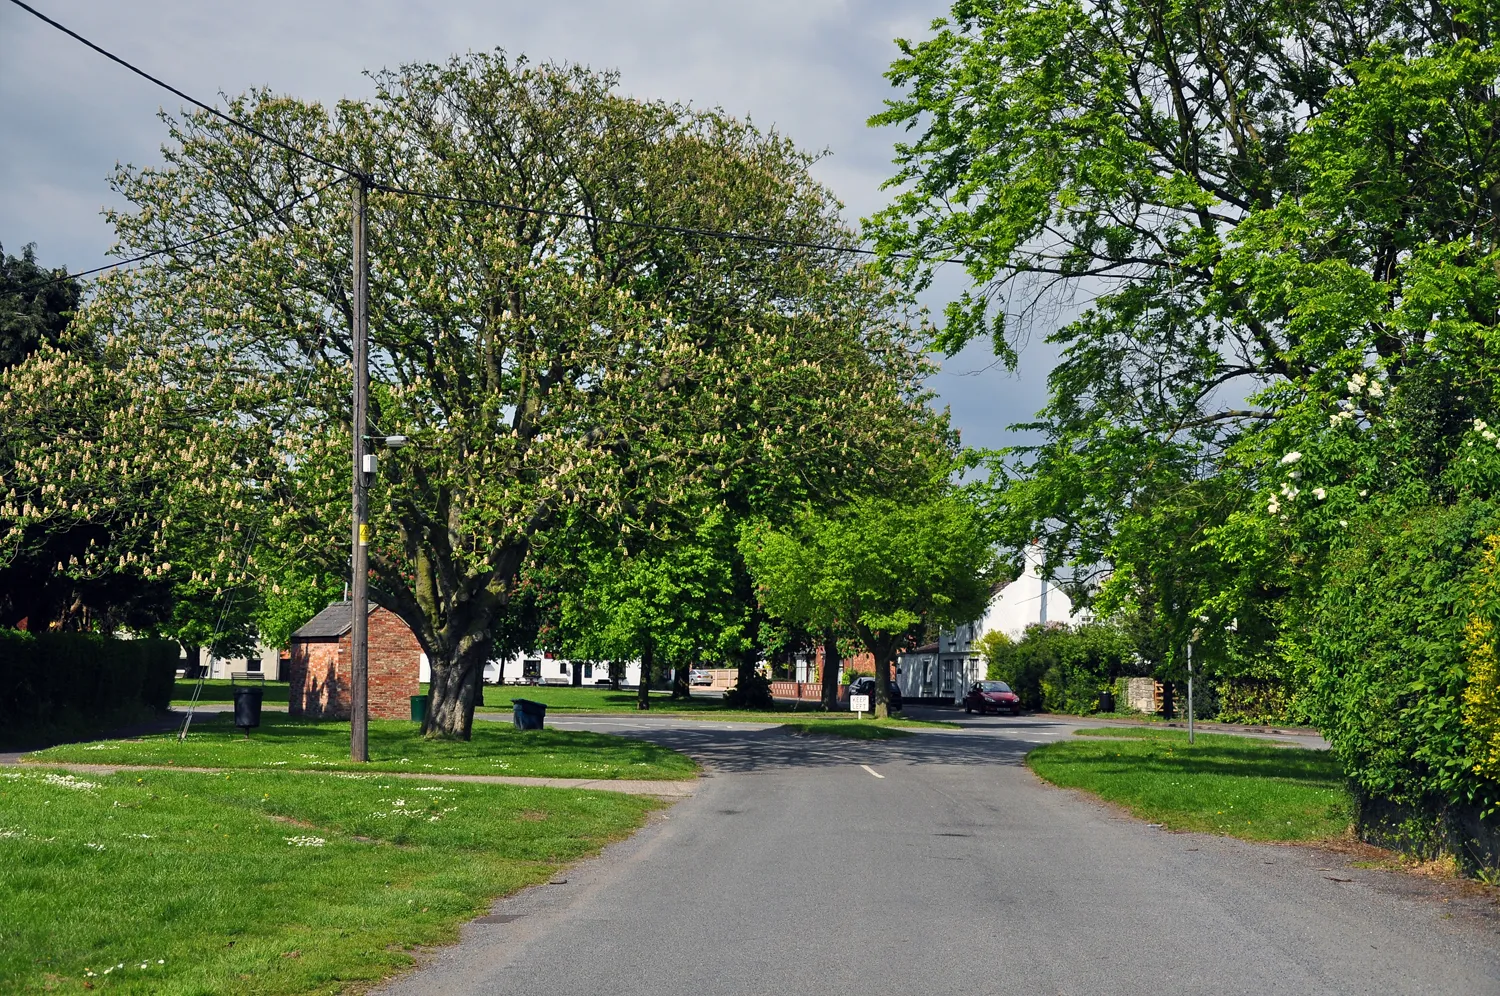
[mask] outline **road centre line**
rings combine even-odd
[[[884,779],[885,776],[882,775],[867,765],[862,764],[861,767],[870,774],[879,779]]]

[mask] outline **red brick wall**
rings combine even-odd
[[[420,647],[413,633],[396,614],[378,607],[370,616],[368,630],[368,697],[370,718],[405,719],[410,717],[410,697],[419,694]],[[347,634],[338,640],[293,640],[289,670],[289,714],[314,718],[347,719],[350,714],[350,693],[349,689],[351,638]]]
[[[370,717],[386,719],[408,719],[410,715],[410,698],[418,694],[421,650],[419,644],[411,630],[398,616],[384,608],[377,608],[370,617],[368,635],[368,694]]]
[[[294,640],[291,648],[289,671],[289,715],[316,718],[349,718],[349,681],[348,642],[346,638],[338,641],[332,639],[312,640]]]
[[[851,668],[865,674],[874,675],[876,666],[873,654],[865,651],[851,658],[843,658],[839,663],[840,675]],[[814,665],[815,683],[821,683],[823,658],[823,649],[820,644],[815,650]],[[894,661],[890,672],[891,680],[895,680],[896,674]]]

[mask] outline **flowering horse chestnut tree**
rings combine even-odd
[[[408,436],[411,446],[381,454],[380,478],[370,492],[372,597],[408,622],[433,666],[428,735],[467,737],[482,670],[527,557],[568,516],[590,516],[627,539],[661,529],[688,494],[747,492],[768,508],[783,494],[844,493],[902,478],[941,438],[918,384],[924,370],[904,304],[859,263],[833,197],[808,174],[813,159],[780,137],[718,113],[618,96],[612,75],[485,54],[375,74],[376,97],[331,108],[259,91],[230,101],[230,113],[316,158],[294,154],[205,113],[171,119],[161,168],[119,170],[114,185],[131,207],[112,214],[122,254],[177,248],[97,283],[79,318],[102,345],[104,359],[93,366],[50,353],[6,373],[7,401],[43,412],[7,485],[12,522],[120,514],[142,554],[98,548],[68,568],[84,571],[142,556],[141,571],[166,574],[192,564],[186,579],[214,588],[278,585],[274,564],[347,571],[350,455],[351,203],[344,167],[369,178],[370,434]],[[82,406],[77,433],[46,432],[51,415]],[[753,233],[755,238],[709,237],[703,229]]]

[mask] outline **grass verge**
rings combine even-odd
[[[1062,787],[1084,790],[1127,808],[1135,816],[1171,829],[1225,834],[1256,841],[1318,841],[1344,835],[1352,820],[1352,806],[1338,762],[1329,752],[1286,746],[1277,741],[1220,734],[1198,734],[1196,744],[1188,745],[1186,733],[1172,730],[1104,728],[1077,731],[1077,738],[1043,746],[1027,754],[1027,764],[1040,778]]]
[[[639,713],[635,689],[615,691],[600,687],[568,686],[485,685],[483,689],[483,703],[477,708],[485,712],[510,712],[513,699],[526,699],[545,704],[550,714]],[[778,702],[769,710],[728,709],[718,697],[697,696],[684,700],[671,700],[669,692],[654,690],[650,694],[651,709],[644,715],[726,721],[775,722],[784,715],[815,716],[821,720],[852,721],[858,719],[854,713],[844,712],[823,713],[815,702]],[[204,704],[232,702],[230,681],[222,679],[206,680],[199,702]],[[283,705],[287,702],[288,685],[269,681],[265,686],[263,704]],[[196,681],[178,681],[173,705],[186,705]],[[956,723],[902,720],[911,726],[958,728]]]
[[[658,802],[614,793],[449,783],[440,785],[367,776],[304,776],[262,772],[215,775],[178,772],[101,776],[0,769],[0,987],[9,992],[97,990],[123,994],[296,994],[342,990],[344,983],[378,979],[412,964],[411,947],[453,941],[459,924],[487,910],[492,898],[547,879],[559,864],[582,858],[637,828]]]
[[[550,713],[634,713],[642,715],[728,721],[775,722],[787,715],[815,717],[819,721],[858,721],[858,715],[849,711],[822,712],[817,702],[777,701],[769,710],[728,709],[718,697],[696,696],[686,700],[672,700],[666,691],[652,691],[650,699],[653,708],[643,714],[638,711],[636,690],[614,692],[604,688],[561,686],[484,686],[485,710],[511,710],[511,699],[522,698],[547,704]],[[901,720],[902,725],[914,726],[959,728],[957,723]]]
[[[198,719],[186,741],[179,743],[175,732],[132,739],[60,746],[26,755],[30,761],[230,768],[338,770],[617,779],[680,779],[697,775],[697,763],[682,754],[645,741],[582,731],[520,731],[506,724],[475,722],[471,741],[424,740],[414,722],[370,721],[368,765],[349,760],[349,722],[317,721],[265,711],[261,726],[247,738],[235,729],[228,714]]]
[[[779,728],[790,732],[826,736],[834,736],[857,740],[888,739],[911,736],[910,732],[902,727],[916,724],[890,720],[866,720],[862,722],[850,722],[827,719],[814,719],[785,723]]]

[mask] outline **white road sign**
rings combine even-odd
[[[858,712],[870,711],[870,696],[866,694],[859,695],[850,695],[850,710]]]

